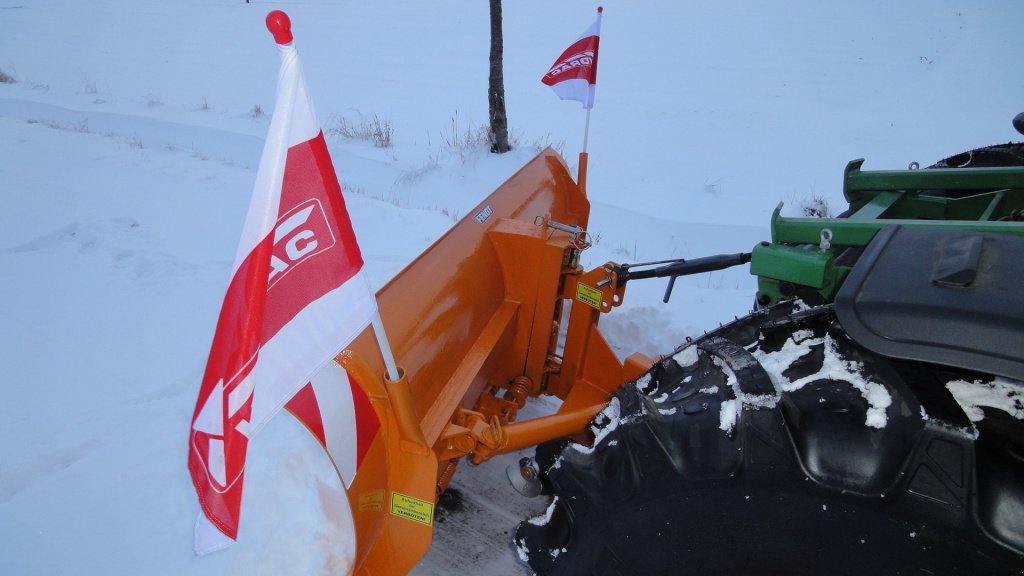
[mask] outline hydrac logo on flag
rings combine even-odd
[[[202,507],[196,529],[196,552],[201,553],[221,548],[237,537],[248,439],[305,386],[319,370],[368,325],[377,308],[362,271],[363,262],[326,145],[305,86],[300,64],[289,33],[286,40],[277,35],[282,60],[277,100],[228,289],[225,296],[195,408],[189,440],[189,469]],[[335,435],[339,442],[350,442],[352,454],[356,452],[355,423]],[[345,381],[340,391],[352,394]]]
[[[301,204],[280,220],[275,230],[274,249],[271,259],[271,270],[269,276],[268,292],[289,272],[296,269],[301,263],[320,253],[330,249],[335,245],[336,240],[329,224],[329,220],[321,201],[312,198]]]
[[[603,9],[599,6],[596,21],[582,33],[579,38],[562,53],[542,79],[543,83],[551,87],[562,100],[576,100],[583,103],[584,108],[592,108],[596,82],[601,20]]]

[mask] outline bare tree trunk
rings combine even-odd
[[[503,80],[503,45],[502,22],[502,5],[501,0],[490,0],[490,12],[491,34],[489,87],[488,92],[491,142],[491,151],[495,153],[503,153],[509,151],[508,129]]]

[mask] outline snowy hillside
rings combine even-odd
[[[0,574],[320,574],[334,563],[335,516],[320,504],[341,494],[333,468],[313,439],[287,415],[274,419],[250,445],[240,540],[233,548],[202,558],[192,557],[192,529],[198,507],[186,467],[185,438],[273,105],[279,56],[263,20],[272,8],[287,11],[373,284],[378,288],[546,144],[560,148],[573,168],[582,142],[584,114],[578,103],[560,101],[538,81],[553,59],[594,17],[595,2],[522,0],[505,3],[505,86],[515,150],[501,157],[489,154],[477,135],[487,118],[487,2],[182,0],[175,2],[0,0],[0,323]],[[1015,1],[869,0],[841,9],[818,1],[636,2],[606,0],[599,77],[589,137],[593,248],[584,254],[584,266],[745,251],[767,236],[768,215],[780,200],[793,212],[814,195],[840,207],[842,170],[848,160],[866,157],[865,169],[901,168],[916,160],[925,165],[964,149],[1017,138],[1009,120],[1024,109],[1024,79],[1019,70],[1024,4]],[[626,304],[601,323],[619,352],[667,352],[687,336],[747,310],[756,287],[744,270],[679,279],[671,304],[661,305],[663,282],[631,283]],[[491,518],[484,527],[456,514],[436,526],[437,542],[416,573],[524,574],[506,540],[522,510],[544,510],[544,501],[517,502],[498,464],[460,469],[455,482],[466,493],[467,507]],[[383,148],[338,132],[378,120],[392,128],[392,146]],[[470,546],[471,565],[452,566],[450,550]]]

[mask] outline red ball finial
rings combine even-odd
[[[597,11],[599,14],[602,13],[603,13],[603,6],[598,6]]]
[[[294,40],[291,31],[291,23],[289,17],[285,12],[278,10],[274,10],[269,13],[266,18],[266,24],[268,29],[272,34],[276,42],[282,45],[290,43]]]

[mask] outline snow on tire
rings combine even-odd
[[[687,344],[616,393],[617,416],[604,416],[593,448],[565,447],[544,473],[545,486],[557,497],[543,519],[521,523],[514,539],[520,554],[538,574],[792,574],[1019,574],[1024,568],[1024,437],[1020,414],[983,403],[984,419],[969,419],[946,383],[978,383],[974,390],[995,389],[983,375],[879,357],[858,346],[843,331],[829,305],[808,309],[785,304],[752,314]],[[998,389],[1019,399],[1024,385],[1003,381]]]

